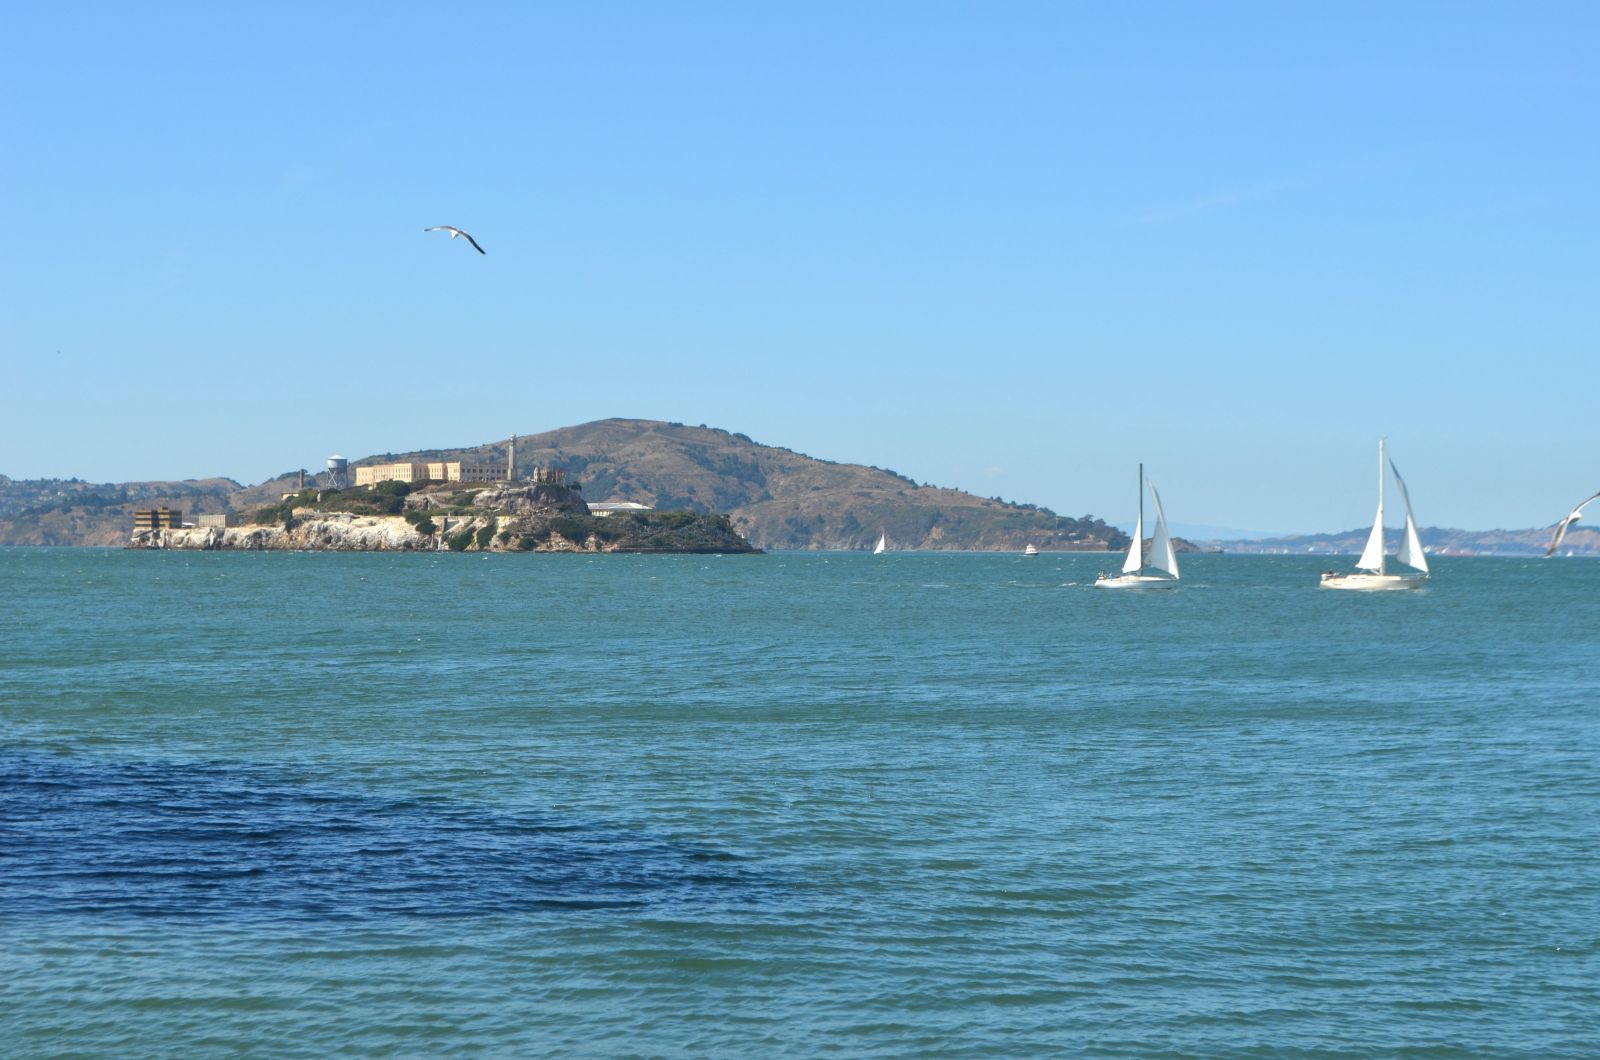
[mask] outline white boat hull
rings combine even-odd
[[[1177,579],[1156,575],[1130,574],[1123,574],[1114,576],[1101,576],[1095,583],[1096,588],[1141,590],[1162,589],[1171,589],[1176,587],[1178,583]]]
[[[1352,573],[1344,574],[1332,572],[1324,572],[1320,584],[1322,588],[1359,591],[1386,591],[1416,589],[1423,586],[1428,576],[1424,574],[1400,574]]]

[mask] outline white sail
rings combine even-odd
[[[1405,534],[1396,557],[1400,563],[1412,567],[1425,573],[1429,570],[1426,558],[1419,539],[1414,521],[1409,511],[1406,520]]]
[[[1406,520],[1405,533],[1399,550],[1395,556],[1400,563],[1428,573],[1428,564],[1418,536],[1412,512],[1407,488],[1392,460],[1389,466],[1401,491],[1406,510]]]
[[[887,547],[886,533],[881,533],[873,550],[873,554],[879,554],[884,552]]]
[[[1175,579],[1180,577],[1175,552],[1171,542],[1159,495],[1152,481],[1148,484],[1156,508],[1156,525],[1149,556],[1149,565],[1170,575]]]
[[[1365,547],[1356,564],[1357,569],[1381,572],[1384,568],[1384,560],[1383,507],[1380,503],[1374,523]]]
[[[1378,460],[1378,503],[1374,524],[1364,549],[1356,565],[1358,569],[1373,571],[1381,574],[1385,571],[1384,529],[1385,507],[1384,503],[1385,469],[1385,440],[1380,438]]]
[[[1142,551],[1143,541],[1143,521],[1141,512],[1132,537],[1132,542],[1126,559],[1121,569],[1123,573],[1137,573],[1143,565]]]

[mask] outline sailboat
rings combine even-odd
[[[1153,482],[1149,483],[1150,493],[1155,505],[1156,527],[1150,543],[1149,554],[1145,556],[1143,539],[1144,519],[1143,497],[1146,482],[1141,463],[1139,469],[1139,514],[1130,549],[1119,575],[1100,574],[1095,583],[1096,587],[1110,589],[1167,589],[1176,587],[1179,579],[1179,570],[1160,499]],[[1146,573],[1147,569],[1160,573]]]
[[[1323,588],[1369,591],[1410,589],[1421,588],[1429,574],[1427,561],[1419,540],[1406,486],[1391,460],[1386,469],[1393,473],[1406,508],[1405,532],[1395,558],[1400,564],[1413,568],[1416,573],[1391,573],[1387,571],[1384,540],[1385,439],[1379,439],[1379,456],[1378,506],[1375,521],[1364,549],[1356,564],[1357,571],[1350,573],[1328,571],[1323,573],[1320,584]]]
[[[888,546],[886,532],[881,532],[879,537],[872,551],[874,555],[880,554],[886,551]]]
[[[1545,559],[1555,555],[1571,526],[1580,520],[1584,509],[1600,497],[1600,493],[1596,493],[1585,500],[1573,509],[1555,528],[1553,539],[1546,552]],[[1573,551],[1569,549],[1566,555],[1571,556]]]

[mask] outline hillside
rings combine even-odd
[[[856,549],[869,547],[881,530],[900,549],[1019,550],[1031,541],[1046,549],[1102,549],[1126,547],[1128,536],[1092,517],[1062,518],[1044,508],[983,498],[958,490],[923,485],[888,469],[820,460],[783,448],[758,444],[746,436],[715,428],[637,419],[609,419],[517,438],[518,473],[526,474],[536,465],[559,467],[581,482],[587,501],[630,500],[665,509],[728,513],[736,529],[758,547],[770,549]],[[478,447],[385,454],[361,462],[397,459],[456,459],[493,463],[505,461],[505,440]]]
[[[128,540],[135,509],[167,507],[181,509],[189,519],[198,514],[244,510],[250,497],[268,494],[275,502],[289,481],[288,477],[248,489],[228,478],[95,484],[76,479],[15,480],[0,474],[0,545],[120,546]]]
[[[824,461],[715,428],[636,419],[610,419],[518,438],[517,471],[527,475],[535,465],[557,467],[579,482],[587,501],[631,500],[661,509],[727,514],[738,531],[759,548],[857,549],[867,547],[884,531],[897,549],[1019,550],[1030,541],[1046,549],[1098,550],[1127,547],[1127,535],[1093,517],[1067,518],[1038,507],[983,498],[957,490],[922,485],[887,469]],[[0,544],[119,545],[127,541],[135,508],[180,507],[188,519],[199,513],[246,513],[270,504],[295,487],[296,474],[288,473],[248,488],[230,479],[100,484],[69,480],[16,481],[0,477]],[[453,459],[500,464],[505,458],[505,440],[476,447],[376,454],[354,464],[403,459]]]

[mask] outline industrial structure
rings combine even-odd
[[[164,506],[158,509],[148,510],[135,510],[134,515],[134,530],[171,529],[180,528],[183,524],[183,513],[181,509],[170,509]]]
[[[476,464],[459,461],[403,461],[355,467],[355,484],[357,486],[372,486],[385,481],[418,482],[515,482],[515,450],[516,436],[512,435],[508,447],[507,462],[503,468],[493,464]],[[340,456],[328,460],[330,477],[335,474],[335,460],[340,464],[337,474],[344,475],[348,465]],[[564,473],[560,479],[536,479],[536,481],[564,481]]]
[[[498,465],[464,463],[460,461],[422,462],[406,461],[355,467],[355,486],[368,486],[387,481],[416,482],[438,481],[443,482],[494,482],[506,480],[506,471]]]
[[[622,501],[610,501],[606,502],[597,502],[588,504],[590,514],[597,517],[608,517],[616,513],[633,513],[655,511],[653,507],[642,503]]]
[[[335,489],[343,489],[349,484],[348,471],[348,461],[340,455],[333,455],[326,460],[327,474],[329,479],[328,488]]]

